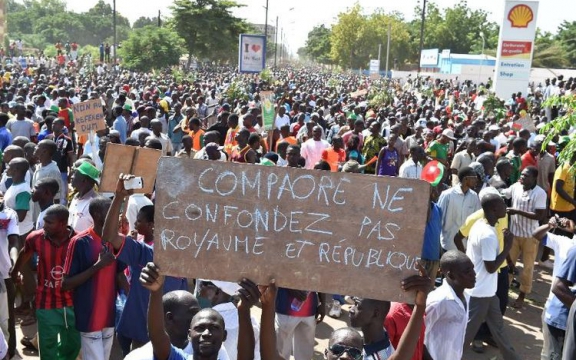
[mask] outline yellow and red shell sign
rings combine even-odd
[[[529,23],[534,20],[534,15],[533,11],[530,6],[524,4],[520,4],[515,6],[509,11],[508,15],[508,19],[511,23],[511,27],[516,28],[527,28]]]

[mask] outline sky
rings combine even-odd
[[[295,53],[299,47],[304,46],[308,33],[314,26],[322,24],[329,26],[335,23],[337,15],[354,5],[354,0],[269,0],[268,24],[275,25],[277,15],[279,19],[279,26],[286,36],[286,43],[291,53]],[[556,32],[559,23],[565,20],[576,21],[576,0],[541,0],[537,17],[537,26],[545,31]],[[156,17],[160,9],[164,15],[168,15],[172,0],[116,0],[117,11],[133,22],[141,16]],[[378,7],[383,8],[386,12],[397,11],[403,14],[410,21],[414,16],[414,8],[419,4],[420,0],[359,0],[358,2],[363,8],[365,13],[369,13]],[[243,18],[252,23],[264,24],[266,12],[265,8],[267,0],[236,0],[246,6],[233,12],[235,16]],[[468,0],[471,9],[482,9],[490,13],[489,20],[501,23],[503,15],[504,0]],[[99,0],[66,0],[69,10],[80,12],[87,10],[96,4]],[[452,7],[460,0],[432,0],[441,8]],[[112,4],[112,0],[103,0]]]

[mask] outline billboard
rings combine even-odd
[[[504,5],[505,7],[503,20],[500,28],[500,32],[494,81],[496,96],[506,99],[510,97],[512,93],[525,92],[530,78],[530,73],[534,47],[534,42],[536,30],[536,18],[539,5],[537,1],[517,1],[507,0]]]
[[[380,70],[380,62],[377,58],[376,60],[372,59],[374,60],[370,60],[370,67],[369,65],[370,74],[378,74]]]
[[[420,67],[437,67],[438,63],[439,55],[439,49],[435,48],[437,49],[423,49],[421,53],[420,62]]]
[[[239,37],[239,72],[244,73],[260,73],[265,67],[266,55],[266,39],[264,35],[255,35],[241,34]]]

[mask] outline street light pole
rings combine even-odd
[[[423,0],[423,4],[421,18],[420,38],[419,50],[420,50],[419,55],[421,58],[422,50],[423,50],[424,36],[425,20],[426,8],[427,0]],[[418,72],[419,73],[421,69],[419,63]]]
[[[275,45],[274,64],[275,69],[277,67],[277,63],[278,45],[278,21],[279,19],[277,15],[276,20],[276,25],[274,33],[275,33]]]
[[[265,35],[265,48],[267,52],[267,43],[268,37],[267,39],[268,33],[268,16],[269,0],[266,0],[266,5],[265,10],[266,8],[265,19],[265,23],[264,27]],[[266,54],[263,55],[266,56]]]
[[[484,61],[484,55],[485,41],[485,37],[483,32],[480,32],[479,34],[482,39],[482,44],[481,59],[479,68],[478,85],[479,86],[481,79],[482,69]]]
[[[117,45],[117,36],[116,27],[117,23],[116,10],[116,0],[113,0],[113,47],[114,51],[113,58],[113,64],[115,67],[116,63]]]

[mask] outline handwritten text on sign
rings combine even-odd
[[[236,281],[245,276],[263,284],[274,276],[278,285],[284,287],[408,302],[414,295],[400,292],[400,280],[415,273],[415,262],[420,255],[429,202],[429,185],[421,181],[374,176],[258,166],[163,157],[159,162],[156,186],[155,259],[164,273],[176,276]]]
[[[102,104],[100,99],[93,100],[90,100],[78,103],[72,105],[73,114],[74,114],[75,129],[78,134],[88,134],[92,131],[102,130],[106,128],[106,123],[102,108]]]

